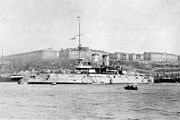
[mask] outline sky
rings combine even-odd
[[[82,46],[90,47],[92,49],[102,50],[113,53],[114,52],[140,53],[147,52],[165,52],[180,55],[180,0],[0,0],[0,45],[1,51],[3,45],[3,54],[6,55],[21,53],[49,48],[57,50],[74,47],[77,47],[78,43],[78,39],[74,40],[69,39],[78,34],[78,23],[77,16],[80,16],[81,26],[81,32],[83,35],[81,36]]]

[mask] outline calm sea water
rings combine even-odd
[[[117,85],[21,85],[9,83],[2,83],[0,86],[0,119],[64,119],[83,120],[100,119],[104,120],[108,119],[137,120],[180,120],[180,84],[153,84],[139,85],[139,91],[128,91],[124,90],[125,84]]]

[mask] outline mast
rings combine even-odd
[[[81,37],[80,26],[80,16],[76,17],[78,18],[79,32],[78,34],[79,38],[79,43],[78,48],[79,52],[79,56],[77,60],[78,60],[78,64],[80,65],[83,59],[82,57],[81,59],[81,51],[83,47],[81,45],[81,40],[80,35]]]
[[[78,34],[79,38],[79,43],[78,47],[79,53],[79,58],[81,58],[81,50],[82,48],[81,43],[81,39],[80,35],[81,37],[80,28],[80,16],[76,17],[78,18],[79,32]]]

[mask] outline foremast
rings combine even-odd
[[[81,36],[80,38],[81,34],[80,29],[81,31],[80,26],[80,16],[77,17],[78,21],[78,25],[79,31],[78,35],[79,39],[78,52],[79,50],[79,56],[77,60],[78,60],[78,64],[80,65],[83,59],[82,57],[81,59],[81,51],[83,47],[82,48],[81,41]]]

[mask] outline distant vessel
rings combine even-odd
[[[12,75],[8,73],[3,73],[1,74],[0,75],[0,82],[17,82],[23,78],[25,76],[17,75]],[[1,59],[2,61],[6,61],[7,60],[3,60],[3,56],[4,58],[3,53],[4,55],[3,50],[4,48],[3,43],[3,39],[2,42],[2,54]],[[5,64],[4,62],[3,64]]]
[[[162,77],[158,79],[155,79],[154,82],[157,83],[180,83],[180,78],[176,77],[174,78],[166,77]]]
[[[24,76],[18,75],[11,75],[9,76],[0,76],[0,82],[17,82],[21,80],[23,77],[24,79]]]
[[[34,77],[29,77],[28,84],[72,84],[110,84],[129,83],[149,83],[154,82],[153,79],[151,79],[145,76],[139,75],[141,74],[127,75],[126,71],[123,71],[120,66],[116,66],[116,67],[109,66],[109,56],[107,55],[103,55],[102,58],[103,61],[101,65],[97,65],[97,55],[95,54],[92,55],[92,61],[91,65],[86,65],[82,63],[83,59],[82,57],[81,59],[81,51],[83,47],[82,48],[81,44],[80,35],[81,37],[80,28],[80,18],[78,15],[79,27],[79,34],[77,35],[79,38],[79,42],[78,49],[79,51],[78,64],[75,68],[74,72],[71,74],[44,74],[38,75]]]
[[[160,74],[158,73],[154,80],[154,83],[179,83],[180,82],[179,71],[177,76],[177,74],[173,74],[173,71],[172,74],[165,74],[165,71],[162,75],[158,75]]]

